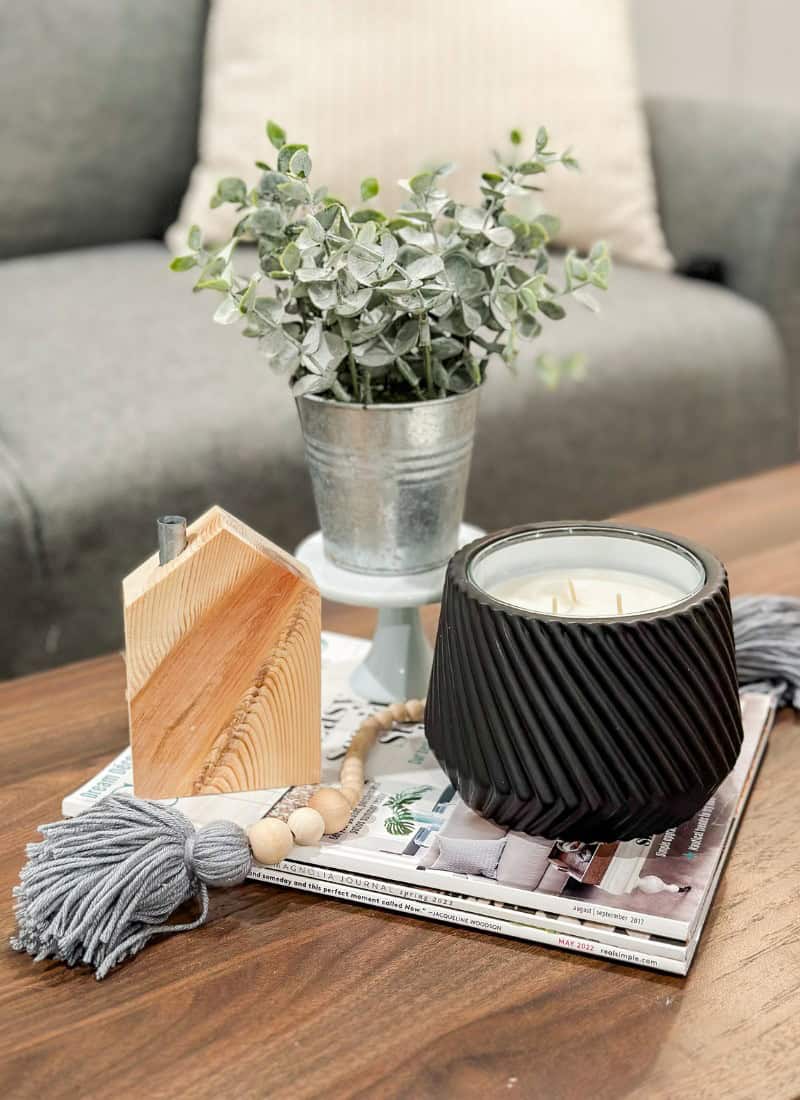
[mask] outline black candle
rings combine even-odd
[[[583,841],[625,839],[660,832],[690,817],[703,805],[735,763],[742,737],[728,586],[724,567],[710,552],[671,535],[630,527],[585,523],[572,525],[536,524],[483,537],[455,554],[448,567],[426,714],[426,731],[431,747],[468,805],[503,825],[535,834]]]

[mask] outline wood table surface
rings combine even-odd
[[[682,978],[254,883],[213,893],[209,925],[195,932],[158,941],[99,984],[91,975],[0,949],[0,1097],[25,1097],[401,1097],[660,1098],[786,1098],[800,1095],[800,730],[789,712],[780,716],[690,974]],[[7,938],[13,929],[11,890],[36,824],[57,818],[62,796],[88,778],[125,745],[127,734],[122,658],[116,654],[0,685],[0,932]],[[625,516],[705,542],[727,562],[734,591],[800,593],[800,466],[713,489]],[[358,633],[370,631],[368,612],[327,607],[326,626]]]

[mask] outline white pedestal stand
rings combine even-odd
[[[322,533],[318,531],[304,539],[294,555],[308,567],[324,597],[345,604],[378,608],[378,620],[368,655],[351,677],[351,687],[361,697],[373,702],[384,703],[422,697],[427,693],[433,653],[421,626],[420,606],[440,601],[446,567],[422,573],[399,575],[364,574],[343,569],[328,560],[323,553]],[[462,524],[459,533],[459,547],[481,536],[484,532],[474,525]]]

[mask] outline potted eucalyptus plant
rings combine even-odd
[[[172,261],[173,270],[200,269],[195,288],[216,291],[223,295],[213,319],[220,324],[241,323],[243,335],[254,338],[271,369],[287,374],[297,404],[327,556],[342,567],[365,572],[418,572],[442,564],[455,549],[464,501],[479,393],[493,357],[513,367],[521,343],[539,336],[543,319],[557,321],[565,316],[565,299],[590,285],[605,290],[611,265],[607,248],[599,242],[585,258],[568,251],[558,286],[549,278],[547,245],[559,229],[557,219],[546,213],[526,217],[510,208],[539,189],[536,178],[554,164],[577,168],[572,154],[550,151],[547,130],[539,129],[530,153],[522,155],[522,134],[511,131],[512,154],[481,175],[479,205],[455,203],[443,186],[452,165],[441,165],[400,182],[408,197],[399,212],[389,216],[370,205],[380,189],[372,177],[361,182],[362,208],[354,209],[310,183],[311,161],[307,145],[287,142],[283,128],[269,121],[266,134],[278,153],[274,166],[257,160],[262,175],[252,190],[239,178],[222,179],[210,204],[234,203],[239,214],[231,239],[221,247],[207,250],[198,227],[190,229],[188,254]],[[548,384],[582,367],[579,355],[560,364],[553,356],[540,356],[536,364]],[[246,243],[256,244],[257,265],[250,276],[234,270],[234,250]]]

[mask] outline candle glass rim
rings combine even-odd
[[[706,587],[716,585],[714,562],[724,573],[724,567],[709,551],[668,533],[629,525],[614,525],[601,522],[582,521],[573,523],[546,523],[526,525],[484,536],[458,553],[456,557],[463,555],[465,581],[482,597],[520,615],[567,623],[578,623],[636,621],[672,613],[700,595]],[[683,558],[696,568],[698,573],[698,583],[678,599],[646,611],[608,615],[574,616],[537,610],[510,602],[485,588],[475,577],[474,568],[501,547],[515,543],[571,535],[583,535],[619,538],[656,545]]]

